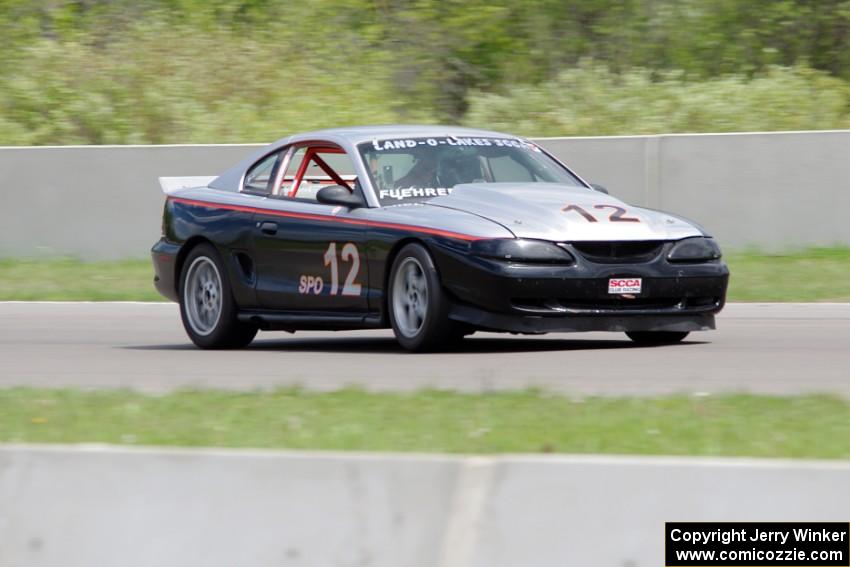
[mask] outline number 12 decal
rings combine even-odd
[[[360,261],[358,249],[354,243],[349,242],[342,246],[340,257],[343,262],[350,262],[351,266],[342,288],[341,294],[348,296],[359,296],[361,293],[361,284],[355,282],[360,268]],[[337,244],[332,241],[324,255],[324,266],[330,266],[331,274],[331,280],[330,295],[338,295],[340,292],[339,287],[339,267],[337,257]]]
[[[608,220],[611,222],[641,222],[638,218],[625,216],[626,213],[626,209],[615,205],[607,205],[602,204],[598,205],[595,205],[594,208],[600,210],[608,208],[614,210],[609,216]],[[589,222],[598,222],[598,219],[585,209],[577,205],[570,204],[565,206],[561,210],[564,212],[574,211],[580,214],[583,218]]]

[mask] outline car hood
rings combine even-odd
[[[450,195],[437,197],[426,202],[428,205],[464,211],[496,222],[511,231],[516,237],[562,241],[649,240],[672,240],[705,234],[698,225],[675,215],[629,205],[611,196],[588,188],[546,183],[483,183],[457,185]]]

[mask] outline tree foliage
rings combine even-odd
[[[792,68],[773,66],[753,76],[738,73],[700,80],[689,79],[682,71],[658,72],[637,68],[617,74],[602,66],[586,62],[562,72],[554,79],[538,85],[520,85],[507,88],[503,94],[476,92],[470,96],[471,106],[464,120],[467,124],[511,131],[533,136],[652,134],[666,132],[714,132],[829,129],[850,128],[848,105],[850,101],[850,83],[804,66]]]
[[[797,129],[847,127],[850,108],[846,81],[850,81],[850,0],[313,0],[304,3],[275,0],[0,0],[0,144],[21,144],[263,141],[293,130],[359,123],[392,122],[460,122],[516,129],[532,134],[586,134],[702,130]]]

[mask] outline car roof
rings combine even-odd
[[[295,141],[299,139],[307,140],[313,138],[335,137],[344,138],[350,142],[356,144],[382,138],[442,136],[452,136],[456,135],[486,137],[502,137],[517,138],[514,136],[498,132],[457,126],[433,125],[374,125],[372,126],[354,126],[320,130],[296,135],[281,139],[279,142]]]
[[[317,140],[333,142],[347,151],[354,153],[358,144],[378,139],[457,136],[474,137],[492,137],[520,139],[516,136],[499,132],[457,126],[437,125],[375,125],[373,126],[354,126],[320,130],[292,135],[280,139],[255,151],[212,181],[208,186],[215,189],[234,192],[238,191],[243,176],[248,169],[261,158],[289,144]]]

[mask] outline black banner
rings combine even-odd
[[[699,567],[710,566],[743,567],[804,566],[809,567],[850,567],[850,523],[824,522],[669,522],[665,524],[665,567]]]

